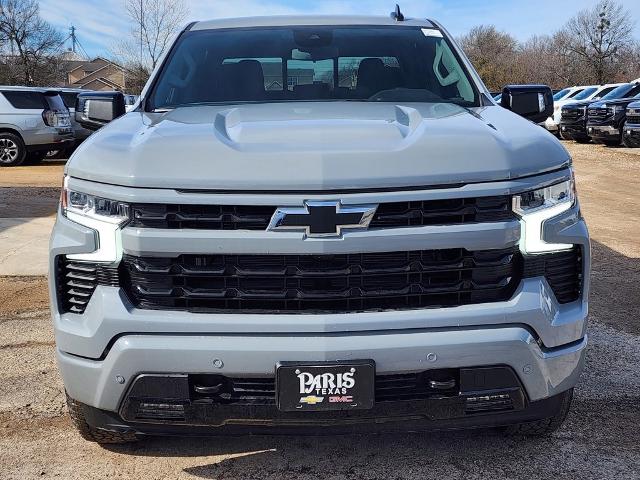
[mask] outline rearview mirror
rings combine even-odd
[[[85,128],[92,130],[97,130],[108,123],[122,115],[126,112],[124,95],[120,92],[97,92],[83,93],[79,94],[76,101],[75,116],[77,122]]]
[[[539,123],[544,121],[549,117],[553,115],[553,98],[552,91],[548,86],[542,85],[510,85],[504,87],[501,99],[501,106],[508,109],[521,116],[535,123]]]

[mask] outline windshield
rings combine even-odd
[[[193,104],[302,101],[316,101],[451,102],[466,106],[478,106],[479,99],[466,70],[439,30],[413,27],[339,27],[315,26],[191,31],[181,36],[161,72],[149,98],[148,108],[161,109]]]
[[[596,87],[589,87],[584,90],[577,95],[576,95],[572,98],[576,100],[581,100],[586,99],[596,92],[598,88]]]
[[[560,91],[553,95],[553,99],[557,101],[558,100],[562,99],[564,96],[568,94],[570,90],[569,88],[567,88],[560,90]]]
[[[624,98],[629,91],[633,88],[634,84],[624,84],[617,87],[601,98],[603,100],[613,99]]]

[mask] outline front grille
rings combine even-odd
[[[507,196],[491,196],[493,197],[461,198],[438,200],[380,203],[369,228],[395,228],[399,227],[503,221],[515,218],[511,208],[511,198]],[[223,205],[176,205],[154,204],[133,204],[132,209],[132,219],[129,225],[133,227],[148,228],[179,229],[237,230],[266,230],[277,207],[273,206]]]
[[[590,108],[588,111],[588,120],[594,120],[599,121],[604,120],[614,113],[607,108]]]
[[[265,230],[268,225],[276,207],[270,206],[203,205],[176,205],[154,204],[134,204],[132,208],[132,219],[129,225],[134,227],[151,228],[176,229],[238,230]]]
[[[204,311],[315,311],[338,312],[439,307],[507,300],[511,296],[521,278],[544,276],[560,304],[576,301],[582,293],[582,251],[579,246],[569,251],[522,257],[516,249],[469,252],[461,249],[340,255],[274,255],[218,256],[184,255],[173,259],[124,256],[120,269],[89,262],[71,261],[62,256],[57,258],[56,283],[61,312],[83,313],[97,285],[123,286],[131,300],[140,308]]]
[[[568,109],[564,108],[561,111],[561,121],[564,120],[574,121],[584,117],[585,115],[586,109],[584,106],[579,108],[572,108]]]
[[[56,283],[60,308],[62,312],[83,313],[98,284],[102,285],[115,286],[119,286],[118,272],[117,268],[110,267],[90,262],[71,261],[62,256],[57,258],[57,279]]]
[[[626,118],[626,122],[629,124],[640,124],[640,114],[636,114],[632,115],[627,114]]]
[[[527,256],[524,263],[523,277],[527,277],[544,276],[555,295],[558,303],[562,304],[571,302],[577,300],[580,296],[582,289],[582,250],[578,246],[569,251],[550,253],[548,254]]]
[[[521,279],[521,257],[516,246],[508,249],[469,252],[463,249],[455,249],[332,255],[182,255],[176,258],[140,257],[125,255],[123,259],[123,284],[132,302],[140,308],[204,311],[287,312],[351,312],[443,307],[508,300]]]
[[[445,200],[386,203],[380,204],[369,228],[389,228],[411,226],[421,226],[443,224],[456,224],[503,221],[515,218],[511,208],[511,199],[507,196],[495,196],[491,197],[466,198]]]

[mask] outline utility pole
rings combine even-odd
[[[144,26],[143,17],[144,13],[143,12],[143,0],[140,0],[140,65],[142,69],[143,61],[143,24]]]
[[[77,40],[75,32],[76,30],[75,26],[72,25],[70,28],[70,37],[72,45],[72,52],[76,53],[76,50]]]

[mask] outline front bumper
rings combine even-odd
[[[560,125],[560,131],[564,137],[571,139],[578,140],[587,140],[590,138],[587,132],[585,122],[571,123],[562,122]]]
[[[436,395],[420,399],[376,402],[370,410],[319,412],[281,412],[273,405],[224,405],[207,398],[186,400],[185,390],[188,385],[184,376],[158,377],[163,392],[172,391],[173,397],[169,400],[147,397],[136,400],[134,395],[142,393],[149,395],[157,394],[152,390],[132,392],[119,413],[102,410],[77,402],[87,423],[94,428],[125,433],[146,434],[204,435],[217,434],[327,434],[432,430],[505,426],[554,417],[562,412],[562,405],[572,394],[571,390],[538,401],[529,401],[519,387],[505,388],[509,383],[506,375],[496,376],[497,372],[509,373],[507,366],[461,370],[461,376],[473,381],[468,385],[475,389],[475,380],[484,378],[486,386],[498,386],[499,390],[479,391],[461,391],[459,395]]]
[[[636,147],[640,147],[640,124],[626,124],[622,130],[624,143],[628,146],[638,148]]]
[[[544,124],[545,128],[549,131],[553,133],[557,133],[559,130],[559,124],[554,117],[556,116],[550,116],[552,117],[548,117]]]
[[[599,124],[595,124],[587,123],[587,133],[594,141],[599,142],[619,140],[621,139],[621,129],[614,125]]]

